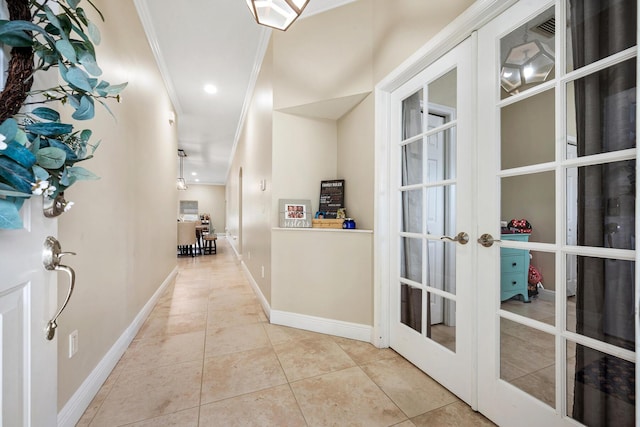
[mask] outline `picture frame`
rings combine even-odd
[[[279,226],[282,228],[308,228],[312,227],[312,219],[314,215],[311,209],[311,204],[310,200],[302,199],[279,199]]]

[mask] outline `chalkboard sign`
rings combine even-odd
[[[337,210],[344,207],[344,180],[325,180],[321,182],[319,207],[319,211],[324,213],[325,218],[336,218]]]

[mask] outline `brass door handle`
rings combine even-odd
[[[441,240],[449,240],[455,242],[457,242],[463,245],[467,244],[469,241],[469,235],[465,232],[459,232],[455,237],[443,236],[442,235]]]
[[[492,246],[494,242],[501,242],[501,240],[495,239],[494,239],[492,235],[488,233],[485,233],[480,236],[477,240],[478,243],[485,247],[490,247]]]
[[[65,300],[60,308],[48,323],[45,329],[46,339],[51,340],[54,338],[57,325],[56,321],[59,316],[66,307],[70,299],[74,289],[75,283],[75,272],[71,267],[60,264],[60,258],[65,255],[77,255],[73,252],[61,252],[61,246],[57,239],[49,235],[45,240],[43,252],[43,266],[48,270],[63,271],[68,274],[70,281],[69,288]]]

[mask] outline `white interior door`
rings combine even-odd
[[[57,426],[57,339],[49,341],[45,337],[45,328],[56,308],[56,273],[44,269],[43,262],[43,246],[47,235],[55,236],[57,231],[57,221],[45,218],[42,213],[42,198],[33,198],[25,203],[21,211],[23,218],[24,228],[17,230],[0,230],[0,351],[2,387],[0,395],[2,414],[1,426]]]
[[[478,191],[483,206],[478,211],[478,231],[503,241],[478,247],[479,310],[478,409],[499,425],[575,425],[575,421],[592,426],[636,424],[635,392],[638,295],[635,242],[637,215],[635,209],[637,173],[636,165],[637,21],[635,0],[605,2],[593,0],[522,0],[479,30]],[[527,258],[541,271],[546,292],[526,303],[522,298],[501,299],[501,291],[521,279],[505,280],[519,275],[526,284],[526,271],[515,271],[518,262],[505,262],[506,253]],[[532,224],[532,232],[516,241],[501,228],[501,221],[524,218]],[[576,268],[575,296],[567,288],[568,270]],[[575,157],[569,145],[577,144]],[[571,213],[576,212],[574,226]]]
[[[392,144],[391,153],[392,174],[391,191],[395,205],[390,220],[391,251],[390,346],[467,402],[472,403],[474,386],[472,362],[473,357],[472,336],[475,314],[472,280],[472,259],[475,245],[441,238],[446,235],[452,238],[460,234],[468,237],[472,223],[472,182],[471,177],[473,153],[471,124],[472,104],[468,101],[471,90],[471,41],[467,40],[435,62],[422,72],[392,93]],[[436,320],[431,313],[438,299],[441,312]]]

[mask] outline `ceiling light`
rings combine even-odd
[[[538,40],[526,41],[525,42],[510,49],[502,66],[500,75],[502,88],[509,93],[518,93],[518,89],[528,84],[544,82],[548,77],[554,67],[554,56],[553,52],[548,45]]]
[[[298,18],[310,0],[246,0],[247,4],[258,24],[264,25],[273,28],[284,31]]]
[[[182,149],[178,149],[178,154],[180,165],[179,173],[179,177],[177,179],[177,189],[180,190],[185,190],[189,187],[187,187],[185,179],[183,177],[183,159],[187,156],[186,152]]]
[[[192,172],[192,174],[191,172],[192,176],[196,176],[197,174],[197,172]]]
[[[216,94],[218,91],[217,87],[211,84],[206,84],[204,87],[204,91],[209,94]]]

